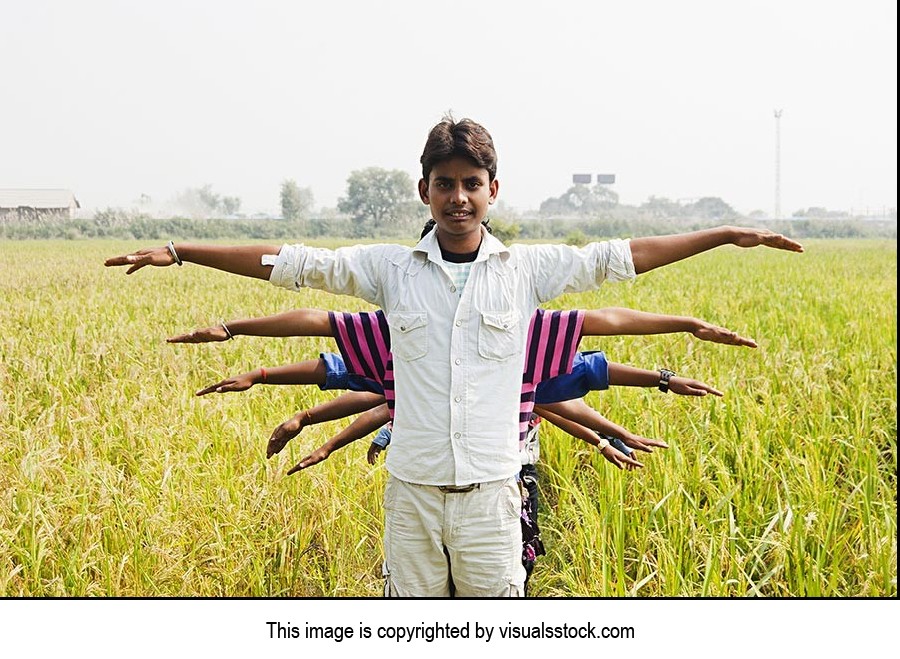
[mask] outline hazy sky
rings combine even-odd
[[[692,0],[549,2],[458,1],[200,2],[159,0],[148,2],[30,0],[0,3],[0,187],[70,187],[86,208],[132,204],[143,192],[160,203],[186,187],[211,184],[216,192],[242,197],[244,212],[277,211],[280,181],[290,177],[313,189],[317,206],[334,206],[352,170],[369,166],[403,169],[418,179],[418,160],[428,130],[446,111],[481,122],[492,134],[499,153],[500,199],[519,209],[536,208],[543,199],[563,193],[575,172],[614,173],[621,201],[637,205],[652,195],[681,199],[718,195],[741,212],[773,211],[775,195],[775,108],[781,108],[781,200],[784,213],[814,205],[836,209],[897,207],[897,12],[895,0],[707,2]]]

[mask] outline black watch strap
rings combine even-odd
[[[661,392],[668,392],[669,388],[669,381],[671,377],[675,376],[674,372],[668,369],[663,368],[659,370],[660,376],[658,387]]]

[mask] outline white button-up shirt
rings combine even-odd
[[[273,265],[270,282],[294,290],[309,287],[358,297],[383,309],[390,327],[396,398],[392,443],[386,459],[386,469],[400,480],[427,485],[459,485],[504,479],[516,474],[521,466],[518,449],[519,407],[527,330],[532,314],[539,305],[562,294],[594,289],[605,280],[620,281],[635,277],[629,242],[620,240],[589,244],[582,248],[559,245],[515,245],[508,248],[486,232],[462,295],[458,296],[442,259],[434,230],[412,248],[390,244],[343,247],[333,250],[295,245],[282,247],[277,257],[263,257],[263,265]]]

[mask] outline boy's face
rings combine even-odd
[[[427,182],[423,178],[419,182],[419,193],[423,203],[429,205],[438,230],[438,237],[443,247],[451,251],[463,253],[477,250],[481,240],[481,223],[486,217],[489,206],[496,198],[499,187],[497,179],[490,181],[488,171],[465,158],[454,158],[434,165]]]

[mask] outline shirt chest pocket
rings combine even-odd
[[[428,327],[426,311],[404,311],[402,312],[393,312],[388,316],[391,338],[391,349],[394,357],[407,361],[419,359],[427,353],[427,334]]]
[[[505,360],[518,353],[518,317],[515,312],[507,311],[492,312],[486,311],[481,314],[481,322],[478,339],[478,351],[481,357],[497,361]]]

